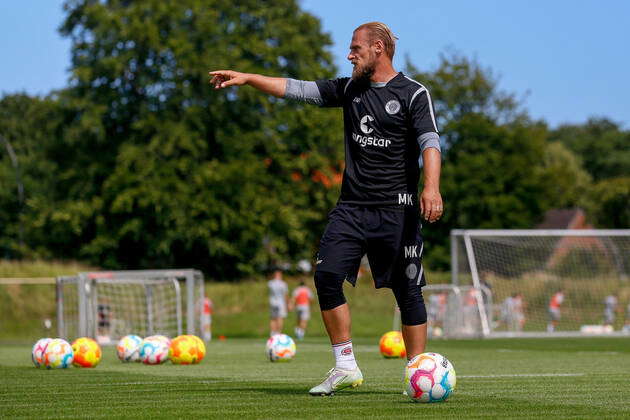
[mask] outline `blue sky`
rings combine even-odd
[[[361,23],[377,20],[387,23],[399,38],[395,65],[401,70],[406,54],[416,66],[425,70],[434,69],[438,62],[439,53],[449,48],[476,59],[484,66],[491,68],[500,79],[500,88],[525,98],[525,106],[534,118],[542,118],[554,126],[565,122],[581,123],[591,116],[606,116],[630,128],[630,0],[537,0],[505,1],[493,0],[393,1],[299,0],[303,8],[321,18],[324,30],[330,33],[334,42],[333,51],[341,74],[350,74],[350,68],[345,59],[352,30]],[[12,93],[22,91],[32,94],[42,94],[67,85],[70,43],[59,36],[57,29],[63,18],[62,0],[0,1],[0,93]]]

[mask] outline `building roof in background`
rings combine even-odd
[[[589,229],[593,227],[587,223],[585,211],[579,208],[575,208],[573,209],[551,209],[546,212],[543,222],[536,226],[536,229]]]

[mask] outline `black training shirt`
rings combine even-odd
[[[420,152],[419,141],[430,139],[431,147],[439,148],[437,137],[438,130],[428,89],[400,73],[386,83],[373,83],[369,85],[361,85],[349,78],[316,81],[323,107],[343,107],[345,139],[345,167],[339,203],[367,205],[383,205],[416,204],[420,169],[418,163]]]

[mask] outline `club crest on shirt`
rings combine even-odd
[[[408,265],[405,272],[408,278],[413,280],[416,276],[418,272],[417,270],[417,266],[413,263],[412,263]]]
[[[385,108],[386,112],[391,115],[393,115],[399,112],[400,108],[400,103],[396,100],[391,100],[386,103]]]

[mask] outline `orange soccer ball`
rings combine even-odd
[[[73,365],[77,367],[94,367],[98,365],[101,359],[102,355],[101,349],[98,343],[93,339],[86,337],[75,339],[71,346],[74,353]]]
[[[198,364],[205,357],[205,345],[201,339],[193,335],[182,335],[172,339],[169,350],[169,357],[173,364],[182,364],[186,365],[191,364]]]
[[[381,354],[386,358],[402,358],[406,357],[406,350],[402,334],[400,331],[391,331],[384,334],[381,338],[379,342],[379,349]]]

